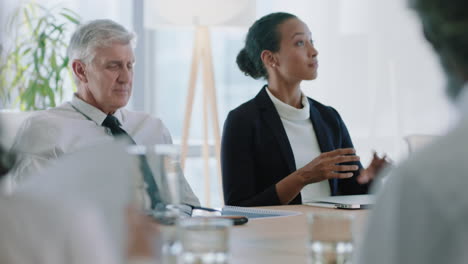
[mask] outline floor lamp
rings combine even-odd
[[[184,170],[185,162],[188,150],[188,140],[197,80],[200,63],[203,68],[203,102],[202,100],[203,108],[202,112],[203,122],[203,137],[202,154],[204,165],[204,173],[205,177],[204,182],[205,190],[210,190],[211,183],[210,178],[209,163],[210,157],[209,134],[209,119],[211,114],[212,127],[213,131],[215,150],[216,165],[217,169],[219,187],[221,187],[220,147],[220,134],[218,114],[216,94],[214,74],[211,45],[211,41],[208,26],[197,26],[196,28],[189,83],[187,96],[181,145],[181,165]],[[211,200],[210,191],[205,191],[205,203],[210,206]]]
[[[209,123],[211,119],[219,188],[222,193],[221,178],[220,153],[220,128],[218,114],[210,34],[209,27],[218,26],[227,26],[244,27],[249,26],[255,19],[256,0],[173,0],[169,1],[159,0],[145,0],[145,25],[152,28],[156,25],[171,26],[195,26],[195,36],[185,110],[181,146],[181,165],[184,170],[189,146],[189,135],[198,74],[202,70],[202,100],[203,138],[202,153],[204,169],[204,183],[205,191],[204,204],[210,207],[211,201],[210,190],[211,182],[209,162],[210,160]],[[222,194],[219,199],[223,200]]]

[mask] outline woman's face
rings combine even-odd
[[[281,37],[280,44],[280,50],[274,54],[276,60],[275,71],[279,74],[281,78],[289,82],[296,82],[304,80],[314,80],[317,76],[318,61],[317,58],[318,53],[314,46],[311,37],[311,33],[306,24],[300,20],[295,18],[287,20],[277,27]]]

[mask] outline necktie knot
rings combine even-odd
[[[113,128],[120,127],[120,123],[118,119],[114,116],[109,114],[105,119],[102,124],[102,126],[110,128]]]

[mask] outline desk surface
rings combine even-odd
[[[307,225],[307,212],[328,212],[333,211],[349,215],[353,215],[355,220],[355,233],[359,239],[368,211],[364,210],[345,210],[322,208],[303,205],[290,205],[288,206],[282,206],[260,207],[267,209],[288,210],[302,212],[301,215],[276,218],[266,219],[250,219],[246,225],[233,227],[231,231],[231,262],[247,264],[252,263],[267,263],[271,264],[280,263],[284,264],[307,263],[307,254],[306,244],[308,236]]]

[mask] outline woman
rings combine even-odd
[[[386,166],[385,157],[381,159],[374,153],[374,158],[369,168],[363,170],[345,125],[336,110],[305,96],[300,89],[300,83],[304,80],[314,80],[317,76],[317,57],[318,53],[313,44],[310,31],[306,25],[294,15],[286,13],[274,13],[263,17],[254,23],[247,34],[245,46],[237,56],[237,63],[241,71],[255,79],[264,78],[269,83],[263,87],[256,97],[230,112],[224,126],[221,155],[225,203],[229,205],[250,206],[297,204],[311,200],[315,197],[335,195],[363,194],[368,192],[368,183],[382,167]]]

